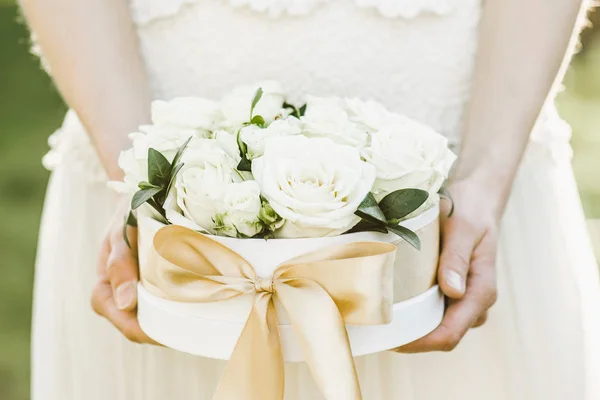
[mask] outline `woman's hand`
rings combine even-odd
[[[98,281],[94,288],[92,296],[92,306],[95,312],[109,321],[129,340],[138,343],[144,343],[157,344],[141,330],[138,322],[136,309],[137,305],[137,285],[139,278],[137,255],[137,229],[129,226],[127,228],[127,235],[132,248],[128,246],[123,237],[123,227],[125,211],[123,206],[115,215],[101,249],[98,262]]]
[[[455,208],[451,217],[445,217],[449,212],[448,201],[442,200],[446,212],[442,211],[442,246],[438,276],[439,285],[448,299],[448,306],[443,320],[438,328],[425,337],[397,349],[398,352],[410,353],[434,351],[449,351],[455,348],[469,329],[483,324],[486,320],[488,309],[496,302],[496,289],[495,266],[497,239],[498,213],[487,199],[485,188],[470,181],[451,183],[448,189],[453,198]]]

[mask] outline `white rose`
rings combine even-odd
[[[396,115],[393,123],[371,135],[371,145],[362,152],[364,158],[377,168],[377,178],[373,190],[378,200],[382,198],[388,193],[404,188],[419,188],[427,191],[432,195],[438,192],[441,186],[448,176],[451,167],[457,157],[448,148],[447,139],[429,127],[406,117]]]
[[[177,176],[174,187],[165,204],[166,213],[170,222],[213,234],[221,234],[235,237],[240,235],[247,236],[254,236],[263,229],[258,218],[261,207],[260,191],[257,184],[252,181],[244,182],[235,168],[238,162],[232,157],[220,146],[216,140],[200,139],[187,149],[182,158],[184,166]]]
[[[236,136],[236,135],[224,130],[221,130],[214,132],[214,139],[216,142],[227,154],[238,162],[239,162],[241,158]]]
[[[216,129],[223,121],[224,117],[217,102],[197,97],[181,97],[167,101],[157,100],[152,103],[152,120],[155,125],[194,130],[203,135],[208,137],[212,131]]]
[[[263,231],[263,225],[259,217],[262,205],[259,184],[255,181],[245,181],[238,183],[233,183],[225,186],[223,192],[223,197],[219,209],[215,216],[215,229],[218,234],[234,237],[252,237]]]
[[[276,120],[272,122],[267,128],[261,128],[255,125],[250,125],[241,129],[240,134],[240,138],[247,146],[247,157],[251,160],[260,156],[264,153],[265,142],[268,138],[295,135],[301,133],[300,122],[297,118],[291,116],[284,119]]]
[[[264,155],[254,160],[252,164],[252,171],[264,197],[268,200],[271,206],[285,221],[283,227],[274,234],[279,237],[317,237],[338,235],[352,228],[361,219],[354,214],[361,202],[371,189],[375,179],[375,167],[361,160],[358,150],[349,146],[337,144],[326,138],[308,138],[299,135],[291,136],[271,138],[266,143]]]
[[[381,104],[372,100],[365,101],[355,98],[344,98],[344,104],[348,113],[350,121],[361,125],[371,132],[379,130],[388,124],[397,114],[392,113]]]
[[[330,98],[324,98],[312,96],[307,96],[307,107],[304,116],[301,118],[304,125],[304,134],[309,137],[325,137],[330,139],[337,143],[349,145],[358,148],[362,148],[367,144],[368,136],[366,129],[358,124],[350,121],[348,113],[342,100],[334,97]]]
[[[252,102],[258,88],[262,88],[263,93],[261,98],[254,108],[253,115],[261,115],[267,123],[272,122],[277,116],[281,114],[284,101],[284,95],[282,87],[278,82],[272,81],[265,81],[252,85],[238,87],[224,97],[221,103],[221,109],[227,120],[226,127],[235,130],[250,120],[250,113]]]
[[[136,191],[138,183],[144,181],[148,181],[148,151],[150,147],[162,153],[171,162],[179,149],[190,137],[194,137],[195,132],[193,130],[179,129],[168,129],[164,127],[159,127],[151,125],[139,127],[140,131],[128,135],[132,141],[132,148],[122,152],[119,158],[119,167],[125,172],[124,184],[122,187],[114,186],[118,191],[128,193]]]

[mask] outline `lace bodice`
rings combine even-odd
[[[354,1],[356,6],[364,8],[376,8],[383,16],[391,18],[398,17],[412,18],[423,12],[431,12],[437,14],[445,14],[451,10],[451,0],[344,0],[348,3]],[[312,9],[321,4],[330,2],[332,0],[225,0],[235,7],[246,7],[258,12],[266,12],[272,17],[277,17],[283,14],[296,15],[304,15],[309,13]],[[169,1],[159,0],[131,0],[133,16],[137,23],[144,24],[160,18],[165,18],[177,14],[183,6],[196,3],[199,0],[173,0]]]
[[[266,79],[278,80],[293,97],[290,101],[300,101],[301,94],[350,96],[377,100],[394,110],[431,125],[453,141],[457,139],[463,110],[469,94],[475,52],[481,0],[131,0],[132,14],[138,30],[142,51],[156,98],[168,99],[176,96],[199,95],[210,98],[218,98],[235,86]]]
[[[264,79],[273,79],[282,82],[287,92],[296,94],[309,93],[321,95],[331,94],[375,99],[395,110],[427,123],[451,137],[457,135],[463,108],[468,96],[475,50],[480,0],[453,0],[451,4],[445,0],[133,0],[133,14],[138,25],[142,48],[156,96],[166,98],[183,95],[199,95],[217,98],[235,86]]]

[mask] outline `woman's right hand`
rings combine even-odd
[[[137,286],[139,279],[139,271],[137,257],[137,228],[127,226],[127,234],[131,248],[126,243],[123,236],[124,211],[120,206],[118,211],[115,215],[102,245],[97,266],[98,280],[93,290],[91,303],[95,312],[109,321],[128,339],[133,342],[140,343],[157,344],[142,331],[137,319]]]

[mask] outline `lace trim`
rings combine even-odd
[[[199,0],[131,0],[131,4],[134,21],[139,24],[142,25],[152,22],[155,20],[165,18],[176,15],[182,7],[188,4],[196,3]]]
[[[51,150],[43,157],[42,162],[43,166],[50,171],[53,171],[61,165],[67,165],[69,169],[83,173],[89,182],[106,183],[108,179],[106,173],[101,164],[89,138],[85,130],[74,111],[70,110],[66,116],[63,125],[53,134],[49,138],[48,142]]]
[[[385,17],[392,18],[400,17],[407,18],[413,18],[423,13],[442,15],[449,13],[452,9],[451,0],[353,0],[356,5],[361,8],[374,8]],[[284,14],[293,15],[306,15],[319,5],[333,1],[353,1],[351,0],[223,0],[237,8],[246,7],[258,12],[266,13],[272,17],[278,17]],[[186,5],[196,3],[202,0],[131,0],[133,16],[137,24],[144,25],[159,19],[167,18],[176,15]]]
[[[41,49],[38,43],[36,35],[32,32],[30,36],[30,53],[35,56],[40,60],[40,64],[43,70],[49,75],[51,75],[51,71],[49,66]]]
[[[399,17],[411,19],[423,13],[431,13],[439,15],[444,15],[449,13],[453,9],[449,0],[354,0],[359,7],[367,8],[371,7],[377,9],[382,16],[389,18],[395,18]]]

